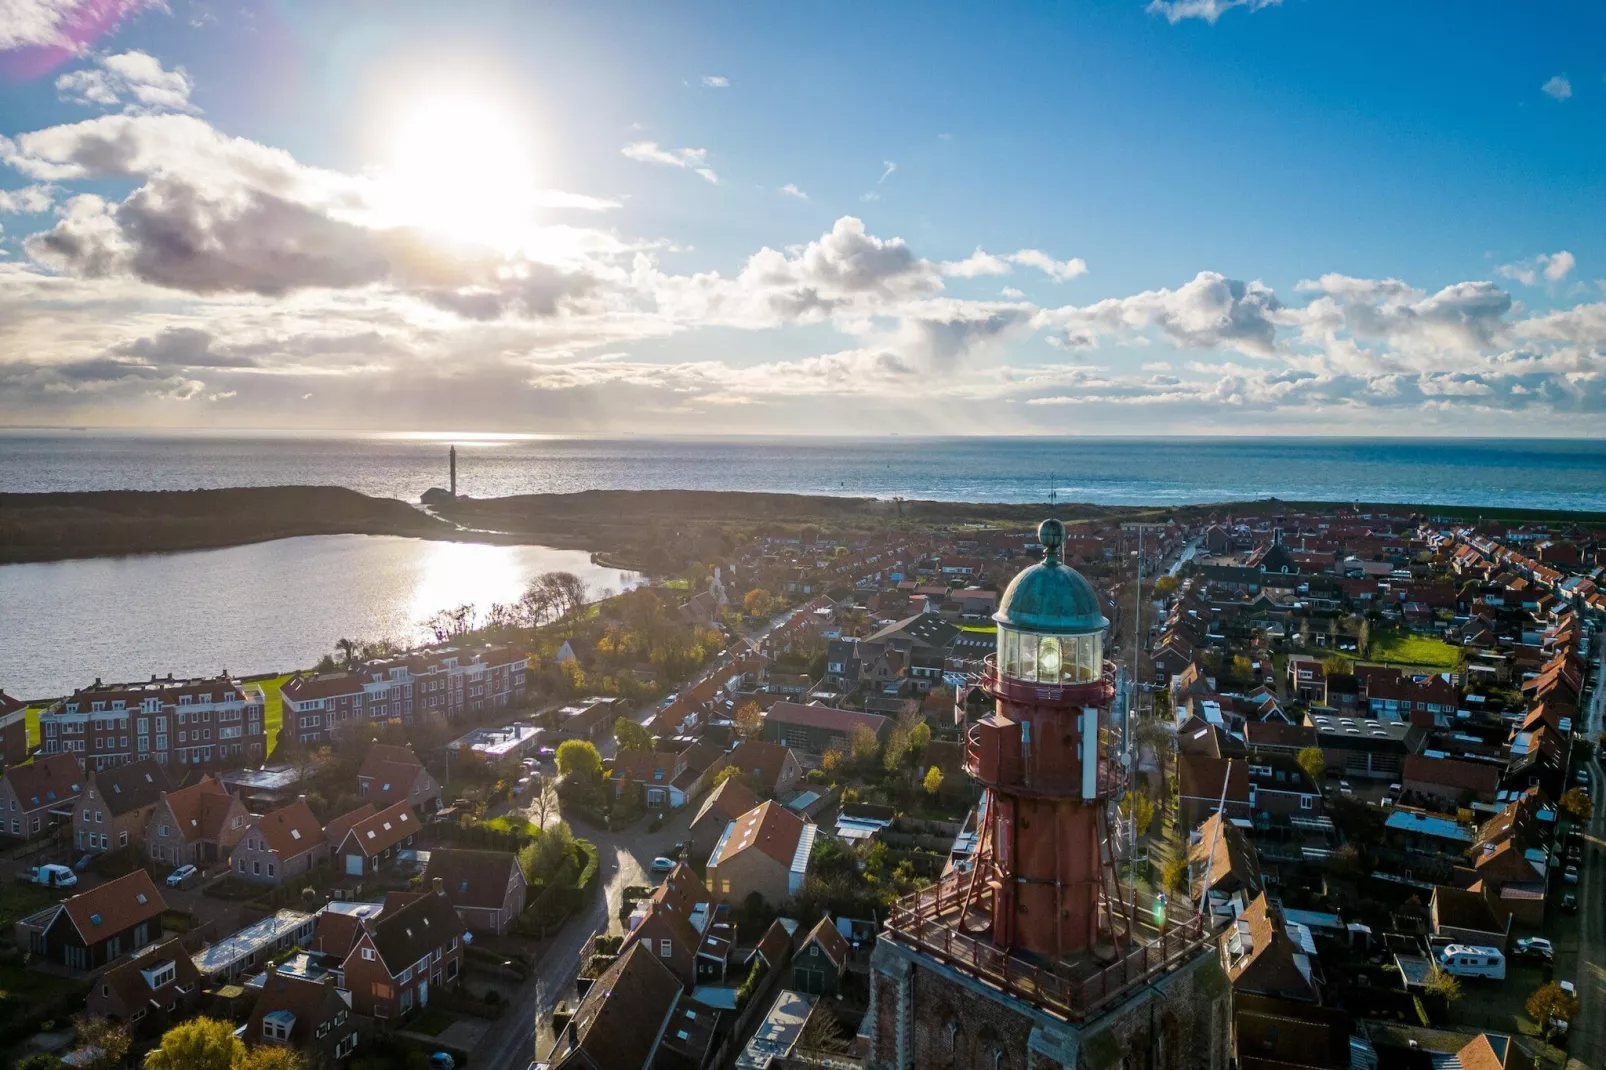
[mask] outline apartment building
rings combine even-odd
[[[245,686],[227,676],[176,681],[170,677],[141,684],[105,685],[99,680],[52,705],[40,714],[43,754],[72,753],[91,772],[149,757],[162,765],[202,765],[259,762],[267,752],[264,715],[266,700],[261,687]]]
[[[298,675],[283,685],[285,731],[293,731],[302,744],[328,742],[341,725],[356,719],[412,724],[415,718],[440,717],[455,719],[489,710],[521,705],[525,697],[528,657],[505,647],[489,646],[479,649],[438,648],[370,662],[334,672]]]

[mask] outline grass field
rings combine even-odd
[[[1460,663],[1463,654],[1460,649],[1441,640],[1429,637],[1394,633],[1383,633],[1372,636],[1366,660],[1393,665],[1426,668],[1436,670],[1454,670]]]
[[[46,708],[47,704],[31,705],[25,711],[26,728],[28,739],[28,747],[30,751],[41,743],[40,714]]]
[[[282,725],[283,715],[282,687],[292,674],[285,674],[268,680],[259,681],[254,685],[262,688],[265,697],[264,726],[270,758],[278,743],[278,734]]]
[[[973,633],[996,634],[996,625],[961,625],[960,630],[964,632]]]

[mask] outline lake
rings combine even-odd
[[[408,645],[427,640],[419,623],[436,611],[471,602],[483,611],[494,602],[514,602],[533,576],[561,569],[580,576],[594,597],[642,583],[637,573],[594,565],[586,552],[542,547],[430,541],[389,536],[329,535],[301,537],[216,550],[0,566],[0,686],[15,697],[56,697],[99,677],[107,682],[145,680],[153,673],[192,676],[228,671],[240,675],[311,667],[342,637],[364,640],[391,638]]]

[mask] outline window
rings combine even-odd
[[[237,872],[244,874],[246,870],[244,858],[237,859]]]
[[[1306,795],[1302,795],[1300,798],[1301,809],[1306,810],[1312,809],[1313,804],[1313,800],[1312,796]]]
[[[261,865],[260,861],[253,861],[253,875],[261,875]]]
[[[274,863],[270,862],[267,865],[267,874],[270,878],[275,876],[275,867]]]
[[[128,844],[128,831],[125,829],[119,831],[119,847],[126,847]]]
[[[367,947],[363,947],[361,956],[363,961],[375,961],[376,957],[374,949]]]
[[[672,954],[672,941],[668,939],[664,939],[660,941],[660,956],[663,958],[669,958]]]

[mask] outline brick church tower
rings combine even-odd
[[[967,730],[965,768],[982,787],[976,854],[933,885],[893,905],[872,959],[869,1024],[872,1066],[908,1070],[944,1067],[1010,1070],[1219,1070],[1226,1065],[1228,991],[1205,919],[1183,904],[1174,904],[1118,882],[1110,831],[1116,805],[1128,788],[1118,720],[1111,713],[1116,669],[1102,657],[1107,620],[1089,582],[1058,558],[1066,534],[1063,524],[1051,518],[1038,528],[1045,559],[1020,573],[1005,591],[996,614],[998,645],[979,681],[995,709]]]

